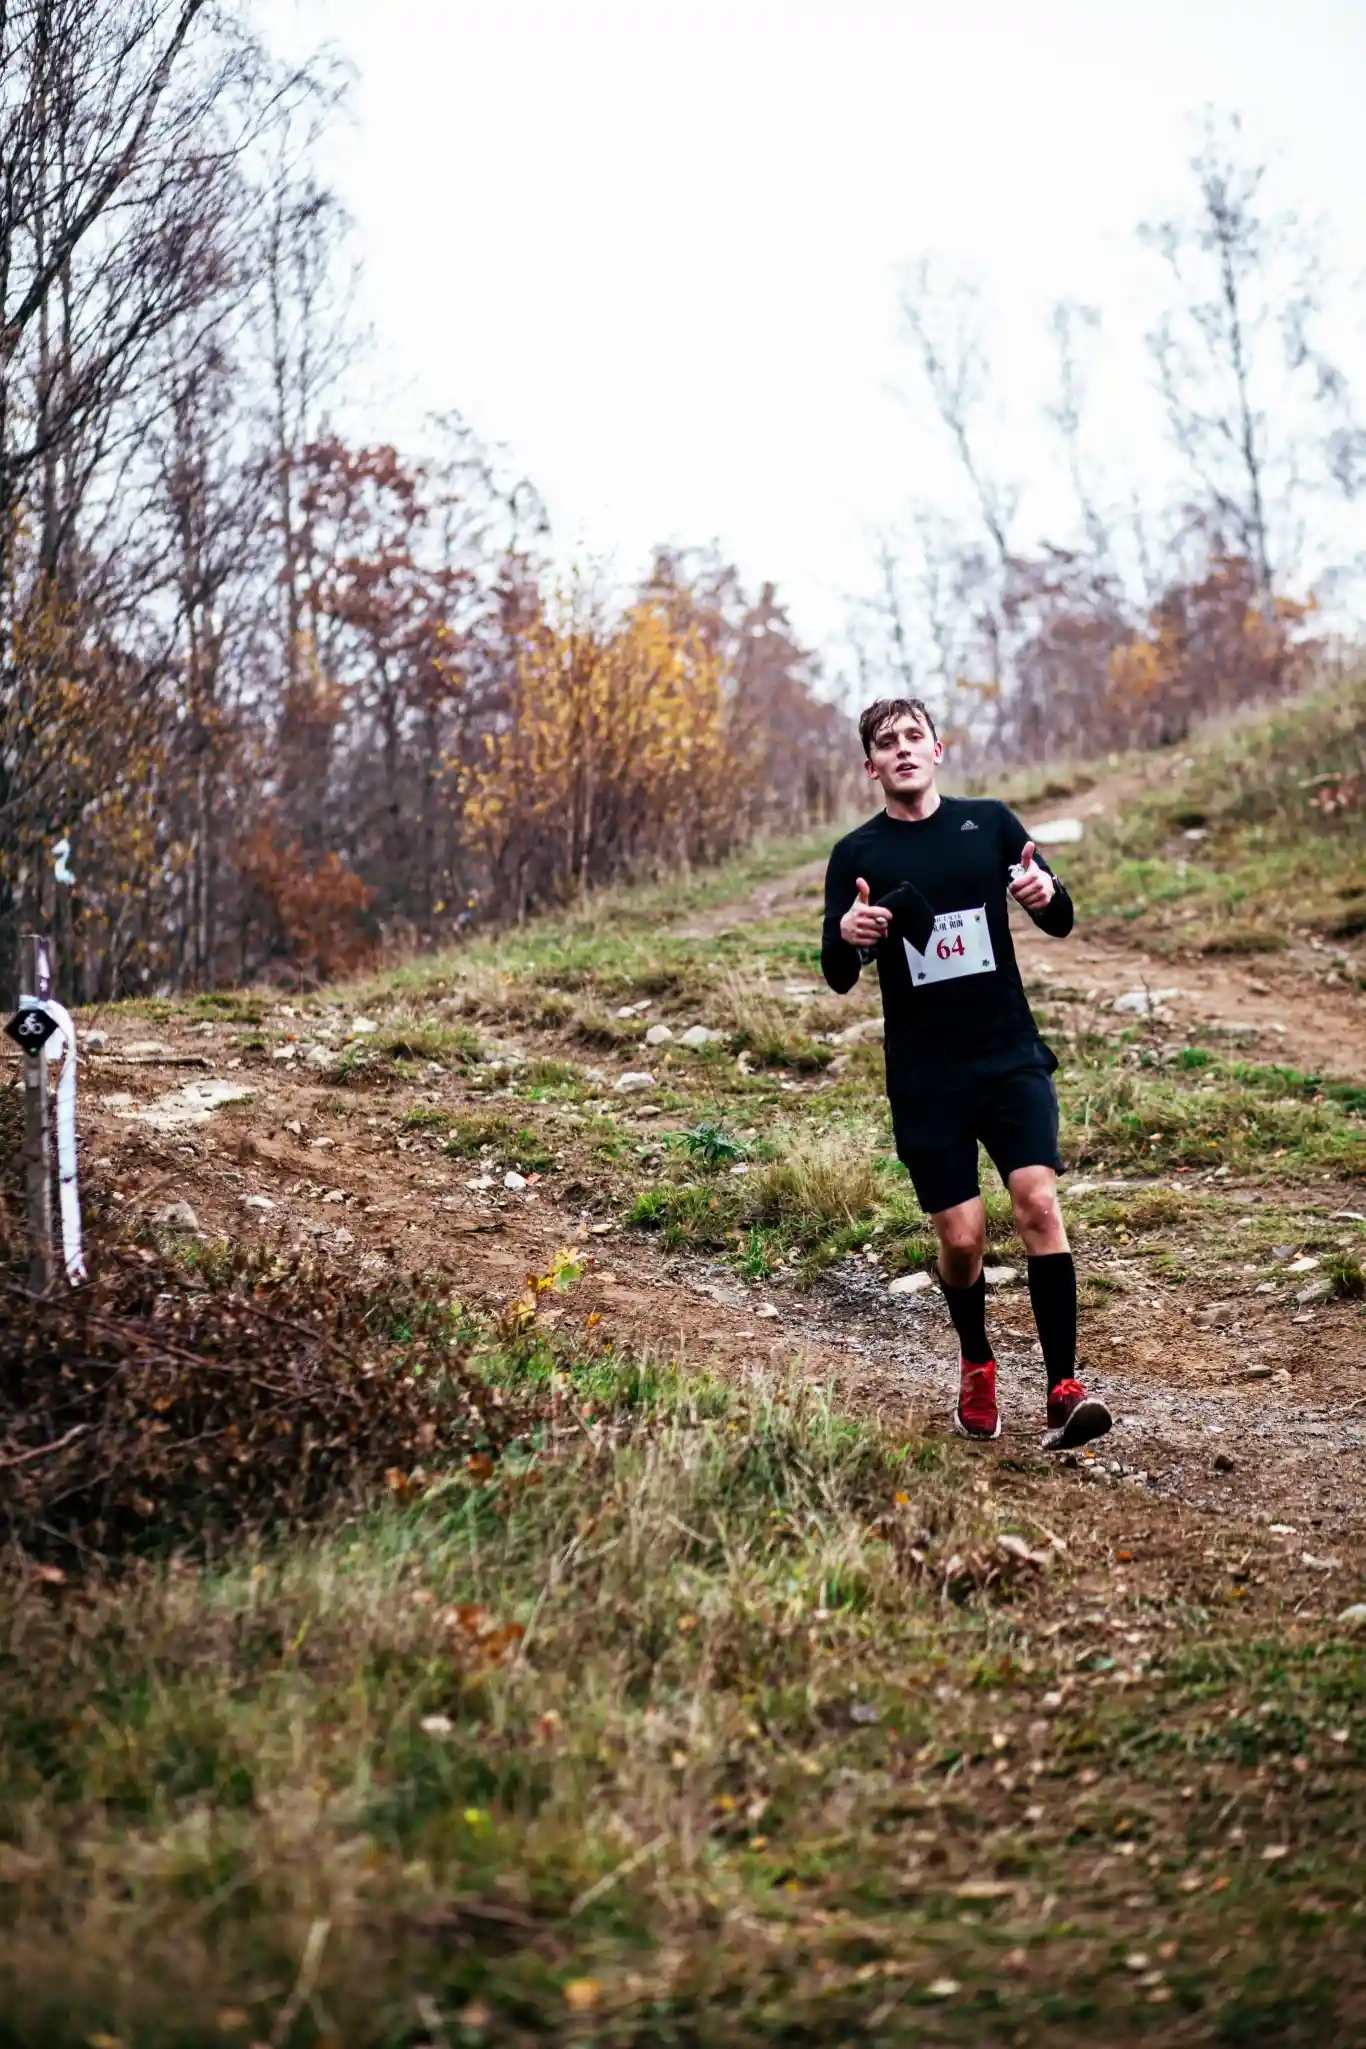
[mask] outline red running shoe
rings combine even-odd
[[[996,1364],[993,1360],[981,1365],[974,1365],[960,1359],[960,1396],[953,1420],[955,1431],[973,1440],[987,1441],[997,1439],[1002,1431],[996,1397]]]
[[[1088,1396],[1082,1385],[1074,1379],[1064,1379],[1049,1392],[1047,1408],[1047,1428],[1042,1440],[1042,1449],[1046,1451],[1075,1448],[1106,1434],[1112,1427],[1112,1415],[1105,1403],[1096,1396]]]

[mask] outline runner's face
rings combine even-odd
[[[874,739],[866,766],[869,776],[879,784],[886,795],[904,798],[919,795],[932,785],[944,751],[929,729],[915,714],[904,714],[880,730]]]

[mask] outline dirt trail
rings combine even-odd
[[[356,1114],[338,1119],[324,1109],[336,1091],[298,1071],[265,1060],[244,1071],[213,1030],[161,1025],[166,1052],[131,1066],[97,1058],[86,1089],[87,1158],[117,1207],[155,1217],[170,1203],[189,1202],[200,1231],[355,1265],[378,1279],[396,1267],[453,1269],[462,1298],[486,1306],[509,1300],[568,1243],[591,1256],[591,1271],[550,1318],[599,1312],[609,1336],[732,1375],[785,1365],[835,1386],[843,1403],[946,1428],[957,1354],[936,1292],[893,1299],[873,1266],[854,1258],[807,1292],[782,1276],[751,1286],[720,1262],[669,1255],[596,1204],[556,1200],[555,1177],[522,1192],[488,1184],[471,1163],[398,1147],[394,1097],[357,1095]],[[1083,1319],[1083,1372],[1117,1412],[1117,1430],[1077,1472],[1077,1483],[1135,1492],[1135,1510],[1158,1494],[1262,1530],[1280,1524],[1296,1570],[1347,1588],[1366,1553],[1360,1462],[1366,1447],[1366,1387],[1358,1319],[1350,1304],[1329,1304],[1305,1320],[1288,1297],[1241,1296],[1231,1317],[1195,1296],[1156,1291],[1140,1263],[1109,1252],[1086,1255],[1090,1269],[1106,1271],[1107,1304]],[[1006,1425],[994,1457],[1032,1457],[1042,1425],[1042,1383],[1026,1292],[1020,1283],[997,1291],[992,1306]],[[187,1060],[203,1061],[206,1079],[250,1089],[184,1131],[156,1131],[129,1114],[185,1085]],[[1363,1208],[1360,1191],[1324,1186],[1286,1198],[1317,1224],[1343,1207]],[[422,1093],[455,1110],[476,1101],[453,1075]],[[1248,1362],[1263,1361],[1275,1377],[1248,1383]],[[658,1132],[622,1107],[621,1128]],[[1302,1568],[1296,1548],[1327,1563]]]

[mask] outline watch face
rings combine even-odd
[[[4,1028],[7,1035],[27,1053],[36,1055],[52,1034],[59,1030],[56,1021],[43,1009],[25,1006],[9,1019]]]

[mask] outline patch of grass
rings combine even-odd
[[[1228,1070],[1236,1081],[1257,1090],[1281,1096],[1293,1094],[1315,1102],[1330,1102],[1355,1115],[1366,1116],[1366,1086],[1316,1075],[1280,1065],[1261,1066],[1238,1062],[1231,1064]]]
[[[619,1019],[600,1002],[582,1001],[575,1004],[572,1011],[572,1034],[579,1042],[588,1047],[612,1050],[638,1045],[643,1041],[644,1026],[633,1019]]]
[[[1289,943],[1284,933],[1267,928],[1250,925],[1230,924],[1222,927],[1200,943],[1197,950],[1206,955],[1247,956],[1284,951]]]
[[[433,1106],[423,1104],[413,1106],[406,1111],[400,1121],[403,1130],[442,1133],[449,1129],[453,1120],[453,1113]]]
[[[1192,736],[1188,752],[1149,761],[1150,786],[1128,800],[1121,814],[1101,818],[1081,846],[1069,851],[1068,874],[1080,900],[1097,911],[1144,925],[1158,949],[1194,944],[1203,953],[1253,954],[1275,951],[1297,927],[1351,940],[1366,930],[1366,914],[1340,907],[1366,867],[1366,806],[1353,796],[1366,758],[1366,672],[1270,711]],[[1341,788],[1344,802],[1325,802],[1325,793]],[[1179,835],[1193,828],[1207,835],[1187,842]]]
[[[777,1234],[763,1229],[757,1225],[751,1225],[736,1255],[735,1266],[741,1277],[751,1281],[759,1281],[770,1277],[782,1255],[781,1244]]]
[[[1214,1061],[1182,1073],[1126,1065],[1112,1057],[1086,1057],[1084,1052],[1061,1077],[1065,1151],[1078,1166],[1099,1161],[1124,1166],[1269,1168],[1288,1179],[1325,1169],[1348,1176],[1366,1176],[1366,1128],[1321,1090],[1321,1100],[1305,1100],[1303,1091],[1271,1094],[1262,1069],[1253,1081]]]
[[[590,1086],[580,1065],[571,1061],[553,1057],[540,1057],[528,1062],[524,1074],[524,1081],[528,1088],[556,1095],[573,1096],[581,1093]]]
[[[1335,1252],[1327,1257],[1323,1264],[1324,1277],[1330,1282],[1334,1299],[1361,1301],[1366,1298],[1366,1273],[1359,1259],[1347,1253]]]
[[[780,1223],[819,1235],[830,1229],[872,1220],[879,1192],[872,1150],[858,1132],[847,1133],[835,1128],[819,1133],[803,1133],[782,1148],[782,1155],[753,1170],[747,1185],[747,1196],[759,1221]]]
[[[902,1170],[879,1154],[875,1137],[861,1129],[835,1126],[820,1130],[785,1131],[767,1143],[769,1157],[753,1160],[746,1175],[722,1174],[705,1182],[664,1180],[638,1193],[626,1214],[626,1222],[661,1233],[665,1244],[703,1251],[729,1249],[746,1278],[763,1278],[785,1259],[800,1257],[808,1277],[863,1242],[876,1223],[902,1231],[911,1220],[910,1188],[887,1183],[888,1168],[898,1178]]]
[[[660,1234],[664,1244],[671,1248],[686,1246],[700,1250],[717,1249],[727,1244],[740,1220],[741,1206],[736,1184],[725,1181],[708,1185],[665,1182],[640,1192],[626,1210],[625,1222]]]
[[[1166,1188],[1127,1192],[1122,1200],[1111,1196],[1091,1196],[1077,1199],[1076,1206],[1090,1223],[1100,1225],[1119,1225],[1138,1233],[1188,1221],[1192,1213],[1190,1198]]]
[[[982,793],[1000,795],[1016,809],[1028,812],[1043,804],[1060,803],[1084,794],[1095,787],[1099,775],[1094,765],[1075,765],[1041,770],[1035,767],[1002,774],[998,771],[981,784]],[[971,777],[965,786],[977,790],[978,779]],[[1120,767],[1119,759],[1115,756],[1110,766]]]
[[[789,1068],[797,1072],[816,1073],[828,1066],[834,1057],[834,1049],[817,1041],[794,1018],[792,1006],[783,1002],[765,983],[732,971],[722,978],[713,1009],[736,1046],[748,1051],[764,1065]]]
[[[442,1150],[453,1157],[472,1158],[488,1153],[496,1153],[499,1161],[523,1173],[544,1173],[554,1168],[555,1160],[538,1134],[526,1126],[517,1127],[512,1118],[503,1113],[463,1112],[448,1116]]]
[[[218,1020],[259,1026],[264,1020],[264,1000],[256,991],[211,991],[194,997],[190,1004],[190,1014],[202,1020]]]
[[[506,1114],[494,1112],[459,1112],[448,1120],[447,1133],[443,1150],[455,1157],[474,1157],[486,1148],[491,1148],[509,1136],[512,1130],[512,1121]]]
[[[368,1042],[376,1057],[401,1062],[431,1062],[445,1066],[464,1066],[480,1058],[483,1048],[477,1033],[467,1026],[423,1021],[384,1025]]]

